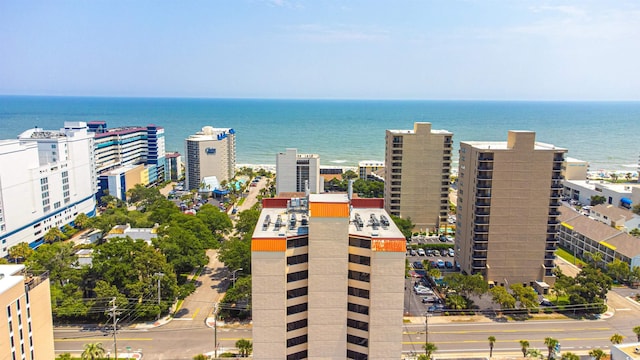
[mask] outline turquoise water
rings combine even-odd
[[[589,161],[593,170],[601,168],[636,172],[640,150],[640,102],[509,102],[487,101],[387,101],[305,100],[207,99],[54,97],[53,97],[0,96],[0,139],[14,138],[21,132],[34,126],[49,129],[59,129],[65,121],[81,121],[100,120],[107,121],[109,127],[154,124],[165,127],[166,150],[184,152],[184,139],[207,125],[234,128],[237,133],[237,163],[242,164],[274,164],[276,153],[289,148],[297,148],[300,153],[320,153],[322,165],[356,166],[359,160],[384,160],[385,129],[412,129],[415,121],[427,121],[432,123],[434,129],[445,129],[453,132],[455,141],[486,140],[505,141],[508,130],[532,130],[537,132],[537,140],[569,149],[569,156]]]

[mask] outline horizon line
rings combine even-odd
[[[393,101],[420,102],[424,101],[441,102],[640,102],[640,99],[631,100],[615,99],[492,99],[470,98],[333,98],[313,97],[305,98],[269,97],[218,97],[196,96],[136,96],[114,95],[55,95],[33,94],[0,94],[0,97],[27,97],[58,98],[91,98],[114,99],[172,99],[195,100],[258,100],[262,101],[266,100],[271,101],[368,101]]]

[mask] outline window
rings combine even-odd
[[[308,351],[306,350],[304,350],[293,354],[287,355],[287,360],[300,360],[308,358]]]
[[[369,290],[366,290],[353,287],[349,286],[351,287],[348,287],[348,294],[354,296],[358,297],[363,298],[369,299]]]
[[[368,331],[369,329],[369,324],[366,322],[356,320],[352,319],[347,319],[347,326],[353,328],[361,330]]]
[[[306,303],[301,303],[303,304],[294,305],[287,307],[287,315],[291,315],[307,311],[308,307],[308,304]]]
[[[294,265],[308,262],[308,254],[300,254],[302,255],[298,255],[287,257],[287,265]]]
[[[291,331],[296,330],[302,328],[304,328],[308,326],[308,321],[307,319],[304,319],[296,321],[288,323],[287,324],[287,331]]]
[[[349,245],[352,246],[362,248],[370,249],[371,247],[371,240],[365,239],[353,238],[349,238]]]
[[[306,343],[307,343],[307,335],[303,335],[291,339],[287,339],[287,347],[291,347]]]
[[[353,254],[349,254],[349,262],[353,263],[357,263],[363,265],[370,266],[370,257],[357,255]]]
[[[302,271],[296,272],[287,274],[287,282],[293,282],[305,279],[309,278],[308,277],[308,270],[304,270]]]
[[[302,238],[294,239],[287,240],[287,248],[296,248],[301,247],[308,246],[308,238],[306,237]]]
[[[308,295],[308,287],[301,287],[303,288],[299,288],[290,290],[287,291],[287,299],[290,299],[302,296],[304,296]]]
[[[353,303],[348,303],[348,311],[349,311],[365,315],[369,315],[369,307],[364,305],[361,305]]]
[[[365,347],[368,347],[368,339],[353,335],[347,334],[347,342],[353,344]]]
[[[351,279],[366,282],[370,282],[370,274],[368,273],[361,272],[359,271],[349,270],[348,274],[348,278]]]
[[[361,353],[356,351],[350,350],[347,349],[347,357],[348,359],[359,360],[366,360],[368,359],[368,355],[364,354]]]

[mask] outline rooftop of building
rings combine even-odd
[[[288,198],[281,195],[276,199],[267,199],[259,218],[253,235],[254,239],[263,239],[288,238],[308,234],[309,219],[314,216],[309,211],[310,203],[343,204],[349,207],[349,235],[383,239],[405,239],[402,234],[383,207],[383,199],[364,199],[354,198],[350,201],[346,193],[326,193],[322,194],[310,194],[308,200],[305,196]]]
[[[626,233],[582,214],[566,206],[563,206],[559,209],[561,213],[559,219],[564,226],[568,226],[574,231],[594,241],[601,243],[606,246],[613,249],[617,252],[630,258],[640,255],[640,241],[636,238]]]
[[[166,153],[165,155],[165,158],[174,158],[181,157],[181,154],[178,152],[174,152],[170,153]]]
[[[638,342],[634,342],[636,343],[616,344],[612,345],[626,355],[626,359],[631,360],[629,359],[640,360],[640,343]]]
[[[24,281],[24,277],[22,273],[25,268],[25,266],[21,264],[9,264],[7,265],[0,265],[0,294],[12,288],[21,282]]]
[[[623,218],[627,221],[635,217],[632,211],[608,204],[599,204],[591,208],[591,212],[597,213],[607,217],[610,219],[615,220]]]
[[[359,167],[383,167],[385,163],[383,162],[385,161],[369,160],[363,160],[358,162]]]
[[[483,150],[510,150],[509,146],[507,141],[461,141],[460,144],[466,144],[475,148]],[[557,150],[566,151],[568,150],[551,144],[540,142],[534,142],[534,150]]]
[[[190,135],[186,140],[193,141],[221,140],[223,140],[227,135],[231,135],[235,134],[235,130],[231,128],[215,128],[211,126],[205,126],[199,131],[194,134]]]
[[[585,180],[565,180],[564,183],[567,184],[573,184],[579,186],[583,188],[592,190],[601,189],[606,189],[622,194],[631,194],[633,188],[640,187],[640,184],[632,183],[613,183],[603,180],[599,180],[587,179]]]

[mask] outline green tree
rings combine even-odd
[[[250,273],[251,267],[251,239],[243,239],[233,238],[222,243],[218,253],[218,259],[225,264],[226,267],[230,269],[238,269],[242,268],[245,272]]]
[[[432,342],[428,342],[423,345],[423,350],[425,350],[425,358],[428,360],[430,360],[433,354],[438,350],[437,346],[433,343]]]
[[[233,229],[233,225],[227,213],[219,210],[218,208],[210,204],[206,204],[201,207],[196,216],[202,220],[202,221],[212,233],[217,234],[218,240],[222,240],[222,235],[228,233]]]
[[[235,225],[236,230],[241,237],[246,234],[252,234],[258,221],[260,214],[260,210],[255,206],[250,209],[242,211],[237,214],[237,221]]]
[[[590,204],[591,206],[595,206],[600,204],[604,204],[607,200],[604,196],[598,195],[592,195],[590,199]]]
[[[605,352],[601,349],[597,348],[590,351],[588,352],[589,356],[595,360],[601,360],[605,358],[606,356]]]
[[[33,272],[40,272],[49,271],[49,278],[51,282],[62,286],[71,281],[78,280],[79,273],[73,268],[78,266],[77,261],[77,257],[74,253],[73,246],[69,243],[42,244],[26,261],[25,264]]]
[[[525,340],[519,340],[519,342],[521,346],[521,350],[523,354],[523,357],[526,357],[527,355],[528,350],[530,345],[529,341]]]
[[[613,282],[611,278],[600,270],[590,265],[586,265],[575,278],[575,284],[568,289],[569,300],[571,305],[584,305],[587,312],[598,313],[602,313],[607,309],[604,303],[607,293],[611,288]]]
[[[65,239],[65,235],[64,234],[59,228],[55,227],[53,227],[46,233],[45,234],[43,238],[45,242],[50,244]]]
[[[580,360],[580,356],[571,352],[566,352],[562,354],[561,359],[564,360]]]
[[[544,340],[545,347],[546,345],[548,352],[547,360],[551,360],[555,354],[555,349],[556,347],[559,343],[557,339],[550,337],[546,337]]]
[[[632,329],[634,333],[635,333],[637,337],[637,341],[640,342],[640,326],[637,326]]]
[[[490,351],[490,355],[489,358],[492,358],[492,355],[494,347],[496,340],[497,339],[493,336],[489,336],[488,338]]]
[[[629,234],[632,236],[636,237],[640,237],[640,230],[639,228],[635,228],[631,230],[630,229]]]
[[[74,226],[79,229],[85,229],[89,223],[89,219],[91,219],[84,213],[79,213],[74,220]]]
[[[199,354],[195,356],[194,355],[193,360],[206,360],[209,358],[203,354]]]
[[[458,294],[448,294],[445,300],[447,307],[448,308],[457,310],[466,309],[468,308],[468,303],[466,299],[462,296]]]
[[[18,259],[22,259],[23,261],[33,254],[34,250],[30,247],[28,243],[22,242],[13,246],[8,249],[8,253],[9,257],[13,259],[15,263],[18,263]]]
[[[206,253],[205,246],[199,238],[191,232],[180,226],[172,226],[163,232],[161,236],[155,239],[153,243],[165,256],[168,263],[172,265],[176,273],[178,274],[191,272],[194,268],[205,265],[209,262]]]
[[[105,349],[103,348],[102,343],[88,343],[84,345],[84,349],[80,357],[84,360],[88,359],[93,360],[103,357],[105,353]]]
[[[630,274],[630,269],[629,264],[618,259],[614,259],[613,262],[608,263],[606,267],[607,267],[607,274],[614,279],[619,283],[622,283],[628,281]]]
[[[445,281],[450,289],[454,290],[467,298],[472,295],[481,296],[488,291],[488,285],[481,274],[467,275],[459,273],[452,273],[445,276]]]
[[[499,304],[502,309],[511,309],[515,308],[516,301],[514,297],[509,293],[508,293],[507,289],[501,286],[494,286],[490,291],[493,301]]]
[[[251,341],[244,339],[238,339],[235,344],[236,348],[238,348],[240,356],[243,357],[247,357],[251,354],[253,345]]]
[[[601,262],[603,258],[603,254],[599,252],[584,252],[584,256],[589,259],[589,262],[593,267],[598,268],[600,263]]]
[[[528,349],[525,356],[528,357],[542,359],[543,357],[543,355],[540,350],[533,348],[535,349],[529,348],[531,349]]]
[[[526,287],[519,283],[510,285],[510,288],[516,301],[520,302],[521,306],[528,309],[536,308],[538,306],[537,299],[537,295],[532,287]]]
[[[56,357],[56,360],[71,360],[73,359],[70,353],[62,353]]]
[[[406,239],[410,239],[412,235],[413,229],[415,225],[412,222],[410,218],[405,218],[407,219],[402,218],[392,215],[390,215],[392,220],[396,225],[405,237]]]
[[[616,333],[614,333],[610,338],[610,342],[615,345],[615,344],[619,344],[622,343],[625,337],[623,335]]]
[[[637,215],[640,215],[640,204],[637,204],[632,207],[632,212]]]

